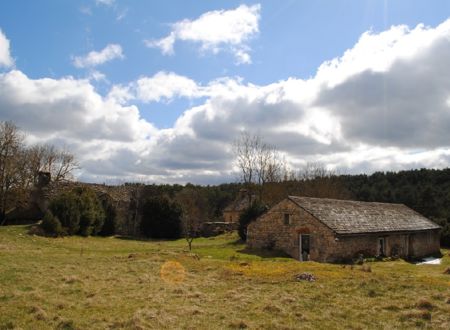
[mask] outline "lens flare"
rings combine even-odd
[[[161,279],[165,282],[169,284],[180,284],[184,281],[186,274],[185,268],[178,262],[176,261],[167,261],[161,266],[160,275]]]

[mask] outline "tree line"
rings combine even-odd
[[[442,226],[441,243],[450,247],[450,169],[425,169],[394,172],[377,172],[370,175],[342,175],[326,169],[322,164],[311,163],[298,170],[290,169],[281,153],[274,147],[264,142],[261,137],[244,133],[234,143],[235,160],[240,174],[238,182],[213,186],[156,184],[148,185],[129,183],[143,190],[139,198],[137,210],[142,219],[138,235],[153,237],[176,237],[185,236],[189,240],[198,235],[202,223],[206,221],[222,221],[222,210],[234,200],[243,187],[248,193],[249,200],[255,200],[259,205],[250,210],[247,214],[256,214],[280,201],[289,195],[397,203],[402,203],[436,222]],[[67,180],[73,177],[73,171],[79,167],[75,157],[68,151],[59,149],[51,145],[25,146],[25,136],[12,122],[0,122],[0,224],[4,224],[5,214],[18,200],[23,199],[36,182],[39,171],[50,172],[53,181]],[[48,219],[59,230],[57,218],[61,227],[61,233],[80,234],[110,234],[115,232],[116,221],[112,204],[102,199],[96,201],[92,193],[76,191],[68,196],[62,196],[73,201],[54,201],[50,208],[53,218],[47,214]],[[67,203],[67,210],[77,205],[79,209],[70,221],[63,213],[64,207],[54,205]]]

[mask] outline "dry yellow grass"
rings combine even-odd
[[[450,258],[447,252],[442,265],[417,266],[403,261],[381,262],[370,263],[371,272],[361,270],[361,266],[354,267],[310,262],[300,263],[288,258],[261,256],[247,252],[242,244],[237,243],[234,235],[194,240],[193,253],[186,252],[186,241],[137,241],[114,238],[88,238],[74,237],[53,239],[26,235],[26,226],[0,227],[0,329],[241,329],[314,329],[318,328],[345,329],[386,328],[394,329],[425,328],[450,329],[450,276],[443,272],[450,265]],[[294,275],[304,272],[312,273],[316,278],[316,282],[294,281]]]

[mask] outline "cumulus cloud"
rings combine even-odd
[[[251,63],[250,50],[248,44],[249,40],[259,32],[259,23],[261,6],[257,4],[251,6],[243,5],[231,10],[219,10],[207,12],[203,14],[198,18],[194,20],[185,19],[172,24],[171,32],[166,37],[156,40],[146,40],[145,42],[148,47],[153,47],[161,49],[162,53],[166,55],[170,55],[174,54],[174,45],[177,40],[198,43],[202,52],[208,52],[217,53],[225,50],[234,54],[237,64]]]
[[[84,166],[85,162],[97,160],[103,160],[105,164],[109,162],[111,156],[125,149],[138,155],[143,153],[147,148],[148,142],[157,131],[150,123],[141,118],[138,108],[134,106],[123,106],[110,99],[102,98],[95,90],[88,80],[79,80],[69,77],[58,79],[31,79],[20,71],[14,70],[0,75],[0,117],[4,120],[12,120],[27,133],[27,138],[30,143],[43,142],[48,142],[66,146],[77,155],[83,165],[84,171],[92,171]],[[123,171],[122,175],[126,175],[128,171]]]
[[[11,56],[10,51],[10,42],[4,34],[0,28],[0,67],[10,67],[14,65],[14,61]]]
[[[440,167],[449,165],[450,137],[450,19],[435,28],[420,25],[412,29],[403,26],[395,27],[380,33],[366,32],[357,43],[340,57],[324,63],[315,76],[307,80],[293,78],[264,86],[245,84],[238,79],[227,78],[211,82],[206,86],[197,86],[198,94],[208,97],[204,104],[188,110],[179,118],[172,129],[158,134],[160,150],[165,150],[156,158],[161,165],[169,168],[206,170],[229,174],[232,157],[229,144],[243,129],[262,135],[267,142],[277,145],[294,167],[309,161],[320,161],[333,167],[352,172],[422,167]],[[214,163],[216,159],[229,167],[222,167]],[[194,155],[188,146],[196,146]]]
[[[202,85],[187,77],[163,71],[127,84],[113,86],[104,98],[96,91],[89,81],[69,77],[58,79],[32,79],[16,69],[0,76],[0,118],[14,121],[28,133],[31,141],[50,141],[66,145],[80,156],[83,169],[82,179],[94,181],[116,180],[131,181],[215,183],[235,179],[231,143],[244,130],[259,134],[269,143],[276,145],[294,169],[310,161],[317,161],[352,173],[422,167],[445,167],[450,163],[450,19],[435,28],[420,25],[414,28],[394,27],[380,33],[368,32],[362,35],[358,42],[341,56],[322,64],[315,75],[309,79],[291,78],[263,86],[249,83],[240,78],[224,77]],[[158,129],[142,118],[134,101],[149,102],[169,102],[178,97],[197,99],[197,105],[185,110],[170,129]]]
[[[201,95],[201,89],[194,80],[176,74],[172,72],[167,72],[161,71],[151,77],[142,77],[136,81],[134,86],[136,91],[136,97],[145,102],[149,102],[154,101],[158,102],[162,100],[170,101],[175,97],[182,97],[193,98]]]
[[[342,58],[334,61],[341,64],[323,67],[324,71],[330,71],[327,76],[330,82],[329,87],[322,89],[316,103],[338,116],[343,130],[344,138],[350,141],[354,140],[373,145],[393,146],[415,148],[435,148],[449,145],[450,135],[450,108],[447,101],[450,95],[450,19],[434,29],[420,25],[411,30],[405,27],[395,27],[378,35],[365,34],[353,49],[349,50]],[[355,66],[350,70],[349,59],[354,59]],[[325,74],[319,70],[319,76]]]
[[[108,44],[103,50],[99,51],[90,51],[87,55],[83,56],[77,56],[73,58],[73,63],[75,67],[79,68],[94,67],[116,59],[124,59],[123,51],[121,46],[117,44]]]

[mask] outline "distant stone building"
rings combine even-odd
[[[50,173],[40,171],[35,187],[30,193],[29,198],[13,209],[6,215],[7,220],[7,224],[19,224],[32,223],[41,220],[50,202],[53,198],[76,188],[88,187],[96,193],[100,200],[108,199],[115,209],[117,218],[117,224],[116,233],[121,235],[134,236],[139,235],[140,216],[138,210],[141,191],[140,186],[129,185],[111,186],[103,184],[84,183],[73,181],[63,181],[55,182],[51,181]]]
[[[241,189],[235,200],[230,204],[224,208],[223,213],[224,222],[231,223],[239,223],[239,218],[243,211],[248,208],[251,203],[256,199],[255,195],[249,195],[246,189]]]
[[[352,259],[361,254],[365,256],[399,256],[405,258],[417,258],[440,253],[439,226],[411,209],[402,204],[373,203],[354,201],[290,196],[273,207],[248,226],[247,243],[250,248],[271,248],[284,251],[293,257],[301,261],[337,262]]]

